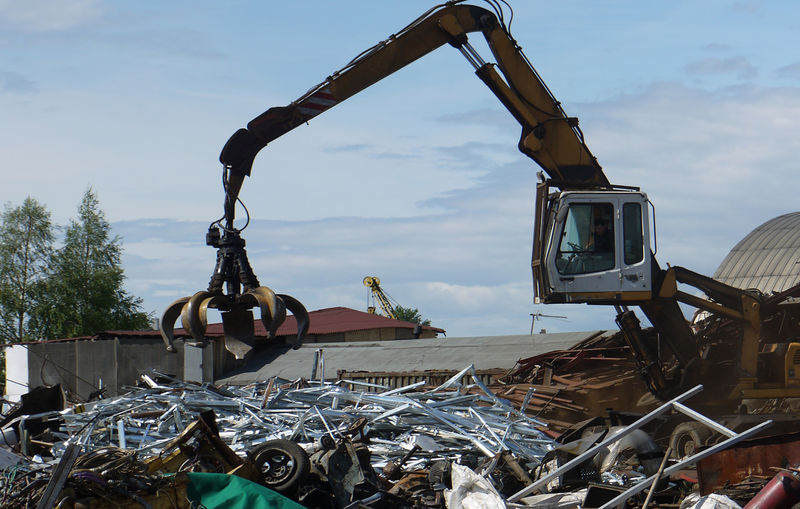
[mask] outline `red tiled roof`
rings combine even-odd
[[[314,335],[331,334],[381,328],[404,328],[413,329],[417,324],[410,322],[397,320],[344,307],[332,307],[309,312],[310,324],[308,334]],[[117,331],[103,331],[92,337],[72,338],[68,339],[97,339],[110,336],[123,337],[161,337],[158,330],[132,331],[119,330]],[[294,316],[288,315],[285,321],[276,332],[276,336],[293,336],[297,334],[297,324]],[[208,324],[206,337],[223,337],[222,323]],[[261,320],[255,320],[255,336],[266,336],[266,330]],[[422,326],[423,330],[433,331],[437,333],[445,333],[444,329],[428,326]],[[175,329],[175,337],[188,335],[183,328]]]
[[[416,323],[397,320],[344,307],[334,307],[309,312],[310,324],[308,334],[331,334],[381,328],[415,328]],[[293,336],[297,334],[297,323],[294,316],[289,315],[276,332],[276,336]],[[206,336],[223,336],[222,323],[208,325]],[[259,320],[255,322],[255,335],[260,336],[266,336],[266,330],[262,322]],[[430,330],[440,333],[445,333],[443,329],[423,325],[423,330]]]

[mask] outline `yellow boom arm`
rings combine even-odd
[[[271,108],[248,123],[247,128],[238,130],[228,141],[221,152],[220,160],[227,169],[226,202],[226,218],[232,222],[235,202],[245,176],[249,175],[257,153],[270,142],[446,43],[458,48],[475,68],[477,74],[522,126],[519,149],[541,166],[553,180],[561,183],[562,188],[589,188],[605,186],[609,184],[598,163],[585,144],[576,119],[567,117],[560,105],[532,66],[503,23],[493,12],[476,6],[450,2],[430,10],[396,34],[370,48],[289,105]],[[482,32],[498,64],[485,63],[468,42],[467,33]]]

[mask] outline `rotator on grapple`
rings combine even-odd
[[[272,338],[286,317],[287,309],[295,316],[297,323],[297,337],[294,347],[299,348],[309,327],[309,318],[307,310],[297,299],[285,294],[277,294],[271,289],[260,284],[249,262],[241,233],[249,223],[249,212],[247,221],[241,229],[235,228],[234,224],[236,203],[242,203],[238,196],[244,176],[223,162],[223,186],[225,193],[224,216],[211,224],[206,237],[206,244],[217,249],[216,264],[207,290],[198,292],[191,296],[183,297],[170,304],[164,312],[160,324],[160,331],[168,351],[174,351],[174,324],[179,317],[186,332],[198,343],[204,343],[207,324],[207,313],[209,308],[217,309],[221,312],[226,348],[238,359],[243,359],[252,349],[255,343],[255,331],[253,309],[258,306],[268,339]]]

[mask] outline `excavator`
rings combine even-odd
[[[612,184],[585,143],[577,118],[568,116],[510,33],[499,1],[486,0],[489,9],[455,0],[431,8],[407,26],[359,54],[339,70],[286,106],[272,107],[235,132],[222,149],[224,216],[210,226],[206,242],[218,250],[217,262],[208,290],[174,302],[163,315],[162,337],[171,346],[173,325],[178,317],[196,341],[202,341],[208,307],[221,309],[227,347],[243,356],[252,348],[252,309],[258,307],[267,330],[272,334],[288,308],[299,318],[298,343],[307,327],[307,314],[297,300],[259,285],[247,262],[241,230],[234,228],[235,211],[243,181],[251,174],[256,155],[271,142],[445,44],[458,50],[474,68],[474,72],[522,127],[518,148],[542,169],[536,191],[532,265],[535,302],[550,303],[583,303],[614,306],[622,333],[651,392],[659,398],[668,398],[701,381],[717,389],[709,399],[734,404],[745,398],[800,397],[800,314],[795,300],[800,294],[800,286],[775,295],[739,289],[680,267],[660,268],[651,248],[651,202],[638,187]],[[496,62],[488,64],[469,42],[468,35],[475,33],[483,36]],[[709,318],[691,326],[679,306],[683,303],[704,311]],[[709,341],[703,331],[712,326],[734,331],[730,337]],[[644,330],[631,307],[638,307],[654,327]],[[683,291],[678,284],[695,288],[695,293]]]

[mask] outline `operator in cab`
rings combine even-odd
[[[609,227],[609,223],[607,219],[602,217],[597,217],[594,221],[594,227],[590,241],[587,247],[591,250],[597,252],[613,252],[614,248],[613,234]]]

